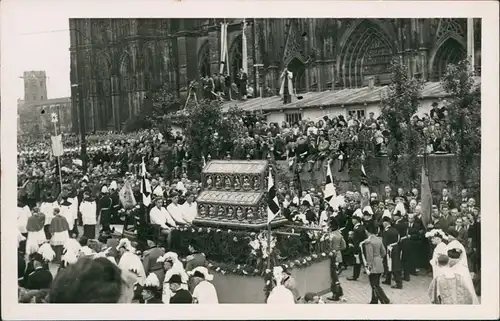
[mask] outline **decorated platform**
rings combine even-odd
[[[266,176],[269,166],[268,161],[262,160],[215,160],[210,162],[202,169],[202,182],[203,190],[197,198],[198,210],[198,218],[192,223],[196,225],[222,227],[237,229],[251,229],[258,230],[267,228],[267,183]],[[271,223],[272,228],[286,224],[286,219],[278,218]]]

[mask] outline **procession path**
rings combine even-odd
[[[392,304],[429,304],[428,289],[432,277],[425,275],[421,272],[419,276],[412,276],[410,282],[403,282],[403,289],[399,290],[386,285],[381,285],[387,295],[391,301]],[[343,288],[345,301],[334,302],[327,300],[327,297],[331,297],[331,293],[328,293],[322,296],[326,304],[367,304],[371,298],[371,290],[367,275],[362,273],[358,281],[349,281],[345,278],[352,275],[352,269],[351,267],[344,271],[343,271],[339,277],[341,284]],[[50,264],[50,269],[53,275],[55,276],[57,272],[57,265],[53,264]],[[122,231],[122,225],[111,225],[115,227],[116,231]],[[80,235],[83,235],[83,227],[79,226]]]
[[[428,292],[428,288],[431,281],[431,277],[424,275],[420,275],[416,276],[411,276],[410,282],[403,282],[403,289],[393,289],[387,285],[381,284],[382,287],[392,304],[429,304]],[[347,270],[343,271],[339,278],[344,292],[344,297],[346,301],[335,302],[327,300],[327,297],[331,297],[331,293],[328,293],[323,296],[325,303],[330,304],[367,304],[371,298],[371,290],[368,279],[368,276],[362,273],[358,281],[350,281],[345,278],[352,275],[352,268],[348,268]]]

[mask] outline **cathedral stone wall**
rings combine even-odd
[[[362,87],[372,84],[376,86],[387,84],[390,76],[388,68],[392,57],[401,57],[409,67],[409,76],[416,76],[435,82],[444,72],[447,64],[457,62],[466,56],[467,30],[466,19],[274,19],[246,19],[247,61],[249,84],[255,88],[257,93],[276,94],[279,90],[279,76],[285,66],[294,72],[296,92],[319,91]],[[167,86],[182,98],[186,96],[189,81],[219,71],[221,39],[220,26],[223,21],[229,24],[227,41],[229,56],[226,66],[232,78],[242,64],[242,43],[243,19],[71,19],[71,82],[78,85],[72,93],[73,105],[73,128],[77,128],[78,116],[77,100],[83,103],[87,130],[120,129],[127,120],[141,113],[149,113],[151,106],[151,97],[160,86]],[[480,20],[476,19],[475,33],[476,49],[476,65],[480,67]]]

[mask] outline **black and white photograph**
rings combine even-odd
[[[84,15],[67,4],[57,13],[58,1],[47,1],[47,8],[24,1],[6,1],[13,15],[2,26],[2,41],[6,32],[15,43],[7,56],[2,45],[2,85],[2,131],[2,269],[9,265],[9,287],[16,310],[58,304],[53,313],[66,309],[63,304],[128,304],[123,312],[115,309],[113,318],[132,318],[124,312],[144,304],[170,305],[162,310],[167,312],[179,304],[227,304],[287,305],[270,308],[280,313],[299,311],[291,305],[332,304],[331,310],[319,307],[304,311],[366,310],[372,304],[402,305],[400,318],[417,318],[415,314],[450,304],[471,312],[487,305],[489,316],[498,312],[498,253],[493,253],[498,242],[498,99],[498,75],[491,77],[498,68],[498,16],[493,27],[496,39],[485,40],[487,12],[436,16],[427,3],[427,15],[412,17],[409,9],[394,17],[380,10],[380,17],[335,15],[327,18],[316,3],[317,17],[288,8],[286,2],[273,4],[280,17],[266,12],[266,3],[256,1],[256,9],[245,11],[223,0],[232,10],[223,13],[215,6],[204,12],[199,1],[184,1],[198,11],[170,16],[168,6],[150,16],[128,12],[100,10]],[[78,319],[93,311],[66,311]],[[120,7],[117,2],[103,1],[103,8]],[[17,238],[17,264],[13,256]]]

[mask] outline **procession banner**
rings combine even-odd
[[[247,24],[245,18],[243,22],[242,39],[242,67],[245,73],[248,73],[248,63],[247,40],[246,33]]]
[[[59,157],[63,155],[64,152],[63,147],[62,140],[62,136],[60,135],[56,135],[58,136],[51,136],[52,146],[52,152],[53,156]]]
[[[370,206],[370,193],[368,185],[368,178],[363,164],[361,164],[361,181],[360,188],[361,200],[361,204],[363,208],[366,206]]]
[[[120,202],[122,203],[123,207],[127,209],[132,208],[137,204],[133,193],[133,190],[129,181],[127,180],[122,188],[119,193]]]
[[[425,228],[430,221],[432,205],[432,198],[429,180],[426,170],[424,166],[422,166],[421,181],[421,202],[422,218],[422,222]]]

